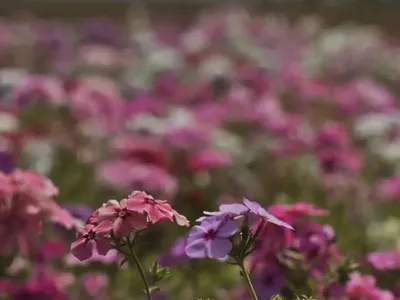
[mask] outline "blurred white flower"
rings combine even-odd
[[[27,159],[31,169],[32,169],[43,175],[47,175],[50,171],[53,164],[53,155],[55,151],[54,146],[50,140],[44,139],[32,139],[26,143],[23,153]]]

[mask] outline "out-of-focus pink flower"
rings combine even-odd
[[[367,257],[367,261],[375,267],[373,268],[375,268],[379,270],[387,270],[400,269],[400,250],[392,250],[390,251],[385,251],[375,252],[369,253]]]
[[[101,255],[106,255],[111,248],[111,241],[109,235],[109,233],[113,226],[113,223],[109,221],[104,221],[96,226],[89,224],[85,225],[83,229],[77,231],[77,240],[71,244],[71,253],[80,260],[83,261],[89,259],[93,255],[94,251]]]
[[[0,211],[1,215],[0,224],[0,235],[3,241],[0,247],[1,254],[7,254],[11,252],[17,244],[21,253],[25,256],[32,254],[36,247],[39,240],[38,238],[41,231],[42,223],[47,220],[59,223],[67,228],[71,228],[79,224],[67,211],[62,208],[51,198],[59,192],[50,180],[32,171],[15,170],[12,174],[6,175],[1,173],[0,177],[3,181],[3,191],[0,197]]]
[[[367,107],[374,111],[380,112],[382,111],[386,111],[390,110],[395,107],[395,101],[394,97],[390,94],[388,90],[378,83],[368,78],[363,78],[365,79],[360,79],[355,82],[355,86],[359,94],[359,97],[363,100]]]
[[[326,174],[330,174],[339,173],[345,175],[350,175],[355,173],[359,171],[361,167],[361,159],[359,155],[355,152],[351,150],[342,150],[340,151],[332,149],[333,150],[327,150],[321,151],[317,154],[322,172]]]
[[[188,166],[191,171],[197,171],[206,170],[210,169],[223,167],[228,165],[233,161],[228,153],[220,152],[212,150],[203,150],[191,156],[188,162]]]
[[[285,216],[285,218],[289,218],[294,219],[303,218],[309,216],[324,216],[328,213],[325,209],[321,209],[316,207],[312,204],[304,202],[299,201],[291,205],[280,204],[276,204],[268,207],[272,214],[279,216]]]
[[[315,147],[317,151],[325,149],[329,149],[336,148],[342,149],[348,147],[350,142],[348,135],[344,128],[342,128],[340,124],[335,123],[331,122],[328,122],[321,126],[321,127],[318,131],[315,136]]]
[[[108,68],[112,68],[118,66],[120,61],[119,54],[114,48],[106,46],[98,45],[89,45],[85,46],[82,46],[79,54],[82,61],[86,64],[94,66]]]
[[[140,163],[156,165],[162,167],[166,167],[167,161],[166,163],[167,158],[162,144],[157,140],[153,138],[149,137],[133,136],[125,135],[121,135],[116,137],[113,141],[112,146],[117,156],[127,160],[133,160]]]
[[[147,220],[145,215],[135,210],[130,209],[131,202],[126,199],[124,199],[119,202],[115,200],[110,200],[102,207],[98,209],[98,216],[99,220],[108,220],[113,222],[113,232],[117,238],[125,237],[129,235],[132,231],[141,229],[146,228],[147,224]]]
[[[80,84],[69,94],[69,105],[75,117],[88,127],[82,129],[84,130],[88,130],[87,134],[99,135],[97,134],[103,135],[105,133],[113,132],[120,129],[124,122],[125,110],[125,105],[119,97],[119,95],[111,91],[93,84]]]
[[[176,179],[164,169],[150,164],[144,164],[122,159],[117,159],[119,160],[107,161],[101,166],[98,172],[99,179],[109,184],[124,188],[141,187],[147,190],[157,192],[162,192],[168,195],[174,195],[176,191],[177,185]]]
[[[105,274],[101,273],[90,273],[83,275],[82,281],[83,283],[83,287],[85,291],[88,295],[93,296],[100,295],[107,287],[109,282],[108,278]]]
[[[10,101],[18,105],[23,105],[35,103],[45,103],[53,105],[59,105],[64,103],[66,96],[64,92],[62,82],[53,77],[37,76],[33,76],[27,78],[17,87],[13,91],[10,96]]]
[[[350,279],[346,285],[346,292],[348,296],[358,299],[374,300],[375,299],[390,300],[394,300],[394,296],[389,291],[381,290],[375,286],[376,279],[372,276],[366,275],[362,275],[358,273],[352,273]]]
[[[378,183],[377,190],[377,196],[379,199],[388,200],[394,199],[399,197],[400,195],[400,176],[396,176],[382,180]]]
[[[164,200],[158,200],[149,195],[144,192],[135,191],[130,194],[127,200],[129,204],[130,209],[141,212],[146,212],[148,219],[151,223],[156,223],[163,220],[173,221],[174,217],[178,225],[185,226],[190,225],[186,218],[178,213]]]
[[[39,249],[37,256],[40,261],[46,261],[62,257],[65,253],[66,249],[65,244],[63,241],[59,240],[51,240],[44,242]]]

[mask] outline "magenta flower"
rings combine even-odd
[[[77,240],[71,244],[71,253],[81,261],[89,259],[97,249],[98,254],[102,255],[106,255],[111,248],[109,233],[113,227],[113,223],[109,221],[104,221],[97,226],[90,224],[85,225],[83,229],[79,230],[77,234]]]
[[[191,231],[190,231],[185,249],[186,254],[191,258],[209,258],[226,259],[232,248],[232,244],[229,238],[233,236],[238,230],[238,225],[235,221],[227,220],[223,217],[213,216],[205,220],[198,226],[194,226]]]
[[[369,253],[367,257],[367,261],[375,268],[378,270],[389,270],[400,269],[400,251],[398,250],[394,250],[390,251],[386,251],[376,252]]]
[[[130,202],[126,199],[124,199],[120,201],[120,203],[116,200],[109,200],[106,205],[98,209],[98,218],[101,220],[108,220],[113,222],[113,232],[117,238],[125,237],[129,235],[132,231],[137,230],[143,229],[147,227],[147,219],[145,215],[134,210],[130,209]]]

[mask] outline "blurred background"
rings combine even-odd
[[[145,190],[160,199],[166,199],[193,223],[206,210],[215,210],[221,204],[248,198],[259,202],[296,228],[290,241],[283,240],[284,233],[266,229],[261,235],[260,250],[248,259],[261,300],[280,294],[290,300],[298,293],[325,299],[400,299],[400,177],[399,172],[400,150],[400,2],[379,0],[266,0],[262,1],[162,0],[2,0],[0,6],[0,170],[9,175],[17,168],[30,169],[50,178],[61,191],[55,199],[75,216],[84,220],[107,199],[121,199],[133,190]],[[110,300],[141,296],[141,283],[136,273],[125,269],[117,272],[118,257],[96,258],[82,265],[67,253],[73,232],[46,234],[41,249],[52,258],[30,261],[16,253],[1,260],[2,280],[8,284],[0,289],[13,300],[37,299],[46,300],[83,299]],[[172,276],[164,284],[156,299],[188,300],[197,297],[226,300],[247,299],[237,271],[216,261],[191,261],[184,255],[185,229],[164,226],[153,230],[141,240],[139,251],[145,264],[151,265],[154,260],[171,269]],[[33,298],[32,285],[37,293],[49,290],[42,279],[44,275],[52,290]],[[0,218],[0,228],[12,226]],[[23,299],[14,295],[28,291]]]

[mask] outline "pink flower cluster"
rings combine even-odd
[[[32,171],[16,170],[10,174],[0,173],[0,236],[2,240],[0,247],[0,253],[3,255],[11,254],[17,247],[22,254],[27,256],[33,254],[39,242],[38,236],[40,235],[44,221],[49,221],[60,224],[69,229],[73,228],[79,224],[69,213],[58,205],[52,198],[58,194],[58,190],[50,180]]]
[[[139,231],[147,228],[149,224],[155,224],[165,220],[171,222],[175,219],[176,223],[181,226],[189,226],[188,220],[176,211],[164,200],[155,199],[144,192],[134,191],[127,198],[120,201],[114,200],[110,200],[97,210],[93,214],[88,220],[83,228],[78,230],[77,235],[77,240],[71,244],[71,253],[81,261],[87,260],[95,253],[102,255],[106,255],[112,247],[113,238],[121,238],[126,237],[135,231]]]

